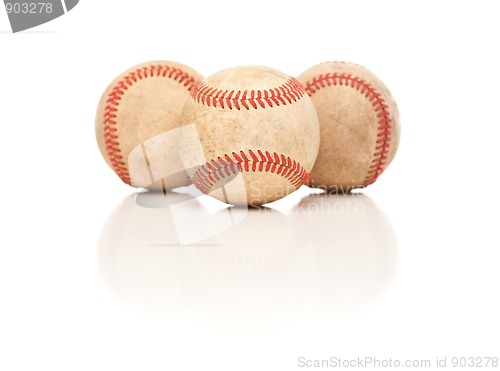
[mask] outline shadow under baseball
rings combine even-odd
[[[125,198],[109,218],[102,230],[98,244],[97,257],[101,275],[112,293],[124,304],[141,312],[162,314],[189,313],[206,323],[234,327],[264,328],[285,326],[311,310],[334,316],[365,310],[374,304],[387,290],[395,276],[397,263],[397,242],[390,222],[372,200],[363,195],[328,196],[323,195],[306,197],[286,215],[270,208],[250,209],[234,208],[210,209],[191,195],[171,192],[166,195],[150,193],[136,194]]]

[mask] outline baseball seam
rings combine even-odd
[[[172,79],[180,83],[190,91],[193,87],[195,83],[195,78],[186,72],[179,68],[164,64],[152,65],[137,69],[131,72],[118,81],[108,95],[103,116],[103,127],[106,152],[114,170],[124,183],[131,185],[131,181],[127,165],[119,147],[118,125],[117,116],[121,99],[127,90],[136,83],[144,79],[152,77],[163,77]]]
[[[320,89],[329,86],[336,86],[338,85],[349,86],[355,89],[365,96],[372,104],[377,115],[378,121],[377,138],[373,158],[364,182],[364,186],[374,183],[384,170],[387,162],[391,139],[392,131],[392,120],[390,116],[389,107],[386,103],[381,93],[368,83],[359,77],[344,73],[336,73],[319,74],[306,83],[305,89],[309,96],[311,96]]]
[[[242,107],[248,110],[262,108],[291,104],[301,99],[305,94],[304,88],[299,81],[291,76],[286,83],[278,87],[265,90],[248,90],[240,91],[224,89],[219,89],[210,86],[203,82],[198,83],[193,89],[191,93],[192,98],[200,104],[215,107],[219,106],[223,109],[226,108],[240,110]]]
[[[309,179],[309,174],[301,164],[287,156],[280,154],[267,152],[248,150],[249,151],[232,152],[231,155],[226,154],[222,157],[209,161],[205,164],[198,167],[192,178],[194,185],[204,193],[208,193],[214,190],[214,185],[220,180],[243,171],[250,172],[269,172],[279,175],[288,180],[297,189]]]

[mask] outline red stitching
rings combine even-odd
[[[243,107],[248,110],[251,108],[256,109],[290,104],[299,100],[305,95],[305,90],[301,83],[292,76],[286,83],[279,87],[266,90],[247,90],[241,91],[218,89],[209,86],[202,82],[198,83],[192,90],[191,95],[195,101],[203,105],[232,109],[234,108],[239,110]]]
[[[107,99],[103,117],[105,146],[108,155],[112,166],[114,170],[122,180],[124,182],[130,185],[131,181],[127,166],[119,148],[119,138],[117,134],[117,113],[121,99],[129,87],[141,80],[150,77],[166,77],[177,81],[184,86],[190,91],[193,87],[195,83],[195,78],[189,74],[178,68],[172,66],[159,64],[140,68],[130,73],[117,82],[109,94]]]
[[[374,157],[368,171],[364,184],[367,185],[374,183],[383,171],[386,164],[390,145],[392,130],[392,120],[390,117],[389,108],[381,94],[367,82],[356,76],[350,74],[334,72],[334,73],[321,74],[306,83],[305,89],[309,96],[310,96],[322,88],[329,86],[343,85],[352,87],[357,90],[369,100],[377,113],[378,123],[378,131]]]
[[[215,183],[226,177],[245,171],[246,172],[270,172],[281,176],[288,180],[296,189],[307,182],[310,176],[301,164],[282,154],[273,153],[267,152],[248,150],[247,152],[241,151],[238,153],[234,152],[230,155],[226,154],[222,157],[214,159],[199,167],[193,176],[193,184],[204,193],[208,193],[214,190]]]

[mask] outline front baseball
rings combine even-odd
[[[258,66],[245,66],[223,70],[207,78],[194,87],[184,107],[181,120],[183,125],[182,136],[181,157],[193,182],[201,191],[230,204],[257,206],[280,199],[294,191],[307,181],[318,152],[319,144],[319,123],[313,104],[300,83],[294,78],[274,69]]]
[[[397,106],[391,94],[384,84],[373,73],[362,67],[351,63],[339,62],[329,62],[317,65],[309,69],[298,77],[316,107],[321,129],[321,140],[318,158],[311,173],[309,185],[322,188],[334,192],[347,192],[355,188],[361,188],[373,183],[387,167],[395,156],[398,147],[400,134],[399,114]]]

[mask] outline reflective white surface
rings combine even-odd
[[[390,286],[397,270],[397,243],[391,224],[371,199],[361,194],[341,196],[312,195],[299,199],[300,203],[284,214],[272,208],[251,209],[225,208],[214,212],[190,196],[177,193],[159,194],[141,193],[126,197],[112,214],[103,228],[98,247],[98,261],[103,278],[113,293],[127,305],[141,310],[166,313],[192,311],[201,318],[233,326],[273,326],[304,314],[306,310],[322,311],[332,314],[364,310],[378,300]],[[193,233],[198,240],[186,245],[179,244],[179,228],[183,234]],[[183,207],[185,213],[174,212],[179,207]],[[204,220],[212,220],[211,224],[203,225]]]

